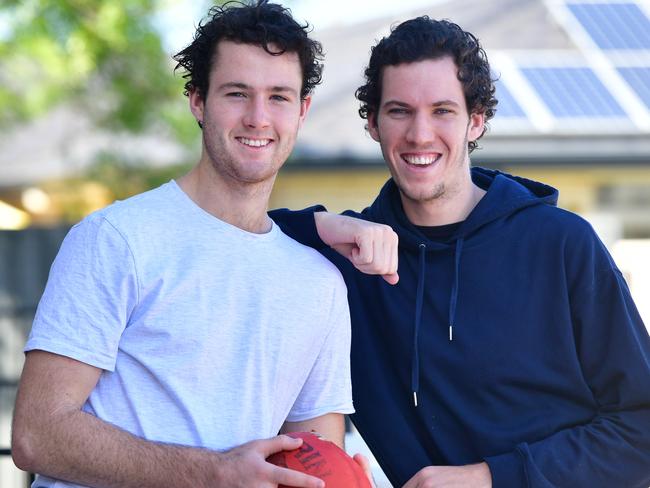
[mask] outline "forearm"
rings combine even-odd
[[[314,219],[318,235],[323,242],[330,246],[334,246],[342,244],[355,244],[359,233],[360,225],[365,222],[358,219],[323,211],[318,212],[314,212]]]
[[[327,440],[333,442],[343,449],[344,445],[345,429],[344,418],[342,414],[331,413],[322,416],[307,420],[298,422],[285,422],[280,433],[297,432],[295,431],[310,432],[314,432],[322,436]]]
[[[513,486],[527,478],[530,487],[553,485],[602,487],[619,486],[646,488],[650,483],[650,411],[646,408],[596,416],[590,423],[562,430],[548,437],[532,443],[520,443],[514,451],[486,459],[493,474],[495,488],[503,486]]]
[[[24,434],[30,437],[28,444],[30,453],[26,456],[27,466],[19,466],[25,469],[59,479],[66,480],[93,487],[125,488],[130,487],[211,487],[216,485],[223,454],[204,449],[156,443],[144,440],[79,410],[71,410],[52,415],[51,420],[47,425],[34,426],[35,431]],[[13,439],[16,445],[26,444]]]
[[[357,218],[323,212],[316,212],[314,216],[316,226],[320,239],[349,260],[360,271],[364,273],[381,275],[389,284],[396,284],[399,278],[397,274],[398,252],[398,238],[395,232],[389,226],[370,222]]]
[[[347,211],[351,215],[343,215],[327,212],[325,208],[319,205],[296,211],[285,209],[277,209],[269,211],[269,215],[282,230],[297,241],[314,248],[320,249],[324,244],[331,247],[341,244],[356,244],[361,229],[370,228],[379,224],[370,224],[366,221],[361,219],[362,215]]]

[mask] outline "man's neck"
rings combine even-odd
[[[259,234],[269,232],[272,227],[272,222],[267,214],[268,203],[274,180],[251,184],[242,184],[217,173],[208,162],[202,161],[185,175],[177,180],[180,187],[199,207],[219,219],[246,231]]]
[[[406,216],[412,224],[419,226],[441,226],[463,221],[467,218],[486,192],[475,184],[470,180],[468,184],[463,186],[460,190],[454,191],[449,191],[437,198],[427,201],[414,201],[409,199],[400,193],[402,203]]]

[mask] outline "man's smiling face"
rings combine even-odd
[[[277,56],[267,53],[262,47],[228,41],[220,41],[216,49],[215,62],[210,75],[209,88],[204,100],[196,91],[190,94],[190,105],[193,113],[203,126],[204,154],[221,177],[244,184],[254,184],[274,178],[294,147],[298,130],[303,121],[311,99],[301,100],[302,74],[297,53],[285,53]]]
[[[468,114],[462,85],[457,76],[458,70],[452,58],[446,56],[441,58],[387,66],[383,69],[381,99],[377,112],[369,117],[368,129],[372,137],[380,143],[384,158],[403,197],[417,204],[433,200],[456,192],[467,179],[464,174],[468,172],[469,161],[468,150],[468,141],[475,140],[483,133],[483,114]]]

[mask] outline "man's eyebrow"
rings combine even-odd
[[[240,82],[228,82],[221,84],[218,88],[219,90],[237,88],[235,89],[239,89],[246,90],[251,88],[250,86],[244,83]]]
[[[452,100],[446,99],[445,100],[441,100],[431,103],[431,107],[447,106],[449,105],[458,107],[460,104]],[[383,103],[384,106],[393,105],[404,107],[411,107],[408,103],[397,100],[389,100]]]
[[[271,91],[276,92],[290,92],[297,93],[297,92],[294,88],[287,86],[273,86],[272,88],[271,86]]]
[[[384,106],[393,105],[395,105],[403,107],[409,107],[409,104],[406,103],[398,100],[389,100],[383,103]]]
[[[439,106],[450,105],[458,107],[460,106],[460,104],[452,100],[446,99],[447,100],[442,100],[432,103],[432,106],[437,107]]]
[[[220,85],[218,89],[221,90],[233,89],[248,90],[253,88],[249,85],[241,82],[227,82]],[[271,86],[268,90],[273,93],[284,93],[289,92],[293,94],[297,94],[297,90],[291,87],[287,86],[277,85],[279,86]]]

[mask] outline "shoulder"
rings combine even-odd
[[[151,219],[158,214],[163,215],[173,203],[173,183],[170,182],[156,188],[140,194],[135,195],[124,200],[118,201],[97,212],[96,218],[103,218],[118,228],[127,228],[133,226],[140,225],[143,219]]]
[[[605,247],[589,221],[582,217],[568,210],[545,204],[541,204],[524,208],[502,221],[502,227],[495,230],[503,236],[507,234],[521,245],[525,245],[529,252],[540,259],[544,256],[551,256],[569,268],[576,268],[580,262],[584,265],[591,265],[596,261],[606,263],[611,260]]]
[[[114,203],[89,215],[71,229],[70,234],[83,236],[83,240],[97,240],[99,244],[103,240],[116,242],[121,241],[131,247],[136,242],[154,239],[157,231],[169,225],[173,202],[173,192],[169,183],[157,188]]]
[[[592,238],[597,236],[591,224],[584,218],[568,210],[554,206],[545,204],[541,204],[526,208],[520,214],[526,224],[534,227],[541,233],[546,233],[546,235],[561,235],[572,238]]]
[[[106,216],[107,207],[90,214],[71,228],[63,243],[62,249],[78,247],[85,251],[103,249],[101,248],[115,249],[120,243],[125,241],[124,236]]]
[[[590,222],[584,218],[566,209],[545,205],[541,205],[536,208],[531,208],[529,214],[534,217],[530,224],[541,243],[548,245],[559,245],[564,258],[565,265],[568,269],[572,269],[577,273],[586,273],[589,268],[615,270],[616,266],[609,252]]]
[[[285,234],[280,229],[280,244],[283,256],[290,261],[291,266],[299,272],[305,271],[304,275],[311,280],[324,281],[341,287],[345,287],[342,275],[336,266],[320,253],[316,250],[300,243]]]

